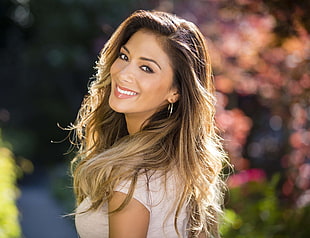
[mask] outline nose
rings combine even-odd
[[[125,66],[119,73],[119,79],[121,82],[132,83],[134,79],[134,76],[133,67],[129,64]]]

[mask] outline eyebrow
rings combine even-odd
[[[144,57],[140,57],[141,60],[143,60],[147,61],[152,62],[158,66],[161,71],[161,68],[159,64],[154,60],[149,58]],[[121,47],[125,49],[124,50],[128,52],[130,55],[130,52],[126,46],[125,45]]]

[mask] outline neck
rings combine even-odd
[[[132,115],[125,115],[126,123],[127,125],[127,129],[129,134],[133,134],[141,130],[142,124],[147,120],[143,117],[136,117]]]

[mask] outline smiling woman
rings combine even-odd
[[[149,237],[219,237],[217,218],[221,211],[224,184],[221,178],[222,167],[227,161],[214,124],[215,102],[210,61],[203,35],[194,24],[167,13],[152,11],[137,11],[123,22],[103,48],[97,67],[97,78],[92,84],[79,112],[77,120],[73,128],[76,132],[79,145],[79,152],[73,162],[74,187],[77,199],[76,224],[79,235],[83,238],[108,237],[112,238]]]
[[[151,31],[142,29],[133,34],[126,44],[121,49],[120,55],[115,61],[110,68],[112,92],[109,99],[110,107],[117,112],[124,113],[127,125],[127,129],[130,134],[139,131],[143,123],[161,108],[162,109],[170,103],[175,103],[179,97],[178,89],[173,86],[173,71],[170,60],[160,44],[160,39],[156,34]]]

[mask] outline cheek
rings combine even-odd
[[[122,60],[117,59],[111,66],[110,69],[110,74],[113,80],[113,76],[115,78],[119,77],[119,76],[124,73],[122,73],[126,66],[126,62],[125,64]]]
[[[145,94],[149,100],[161,101],[165,100],[169,90],[169,86],[165,83],[159,82],[158,80],[152,81],[151,80],[146,83],[144,83],[143,87],[144,87],[146,94]]]

